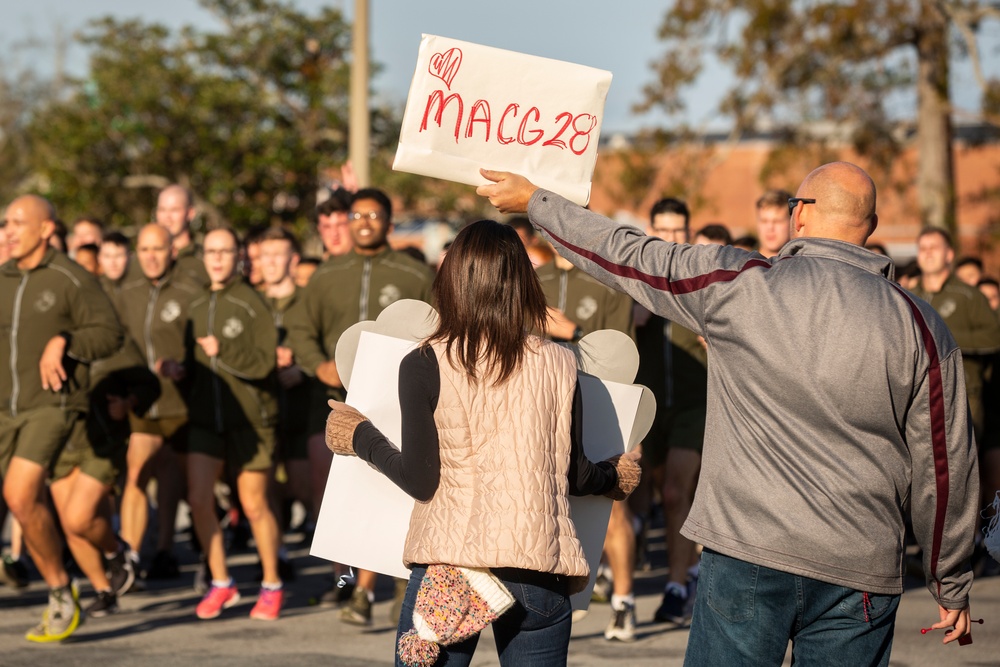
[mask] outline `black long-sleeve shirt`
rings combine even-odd
[[[373,424],[365,421],[356,428],[353,439],[354,450],[359,457],[375,467],[409,495],[419,501],[428,501],[435,495],[440,479],[440,456],[438,434],[434,418],[440,390],[440,375],[436,355],[430,350],[419,348],[405,356],[400,365],[399,380],[399,397],[402,421],[402,451],[393,446]],[[587,459],[582,446],[582,401],[578,382],[573,401],[570,466],[568,471],[569,491],[571,495],[599,495],[609,492],[617,483],[617,473],[613,465],[607,462],[594,463]]]

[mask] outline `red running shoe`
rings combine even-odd
[[[272,590],[261,588],[258,599],[250,614],[251,618],[259,620],[275,620],[279,618],[281,607],[282,609],[284,593],[282,589]]]
[[[240,599],[240,595],[234,583],[227,586],[212,586],[196,608],[196,615],[201,619],[210,619],[218,617],[223,609],[228,608],[238,603]]]

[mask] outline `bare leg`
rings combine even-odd
[[[141,551],[143,538],[148,524],[148,500],[146,490],[153,468],[152,462],[163,441],[161,437],[142,433],[131,433],[127,457],[127,474],[121,502],[120,514],[121,520],[121,536],[137,554]]]
[[[700,454],[693,450],[673,448],[668,451],[665,468],[665,477],[663,489],[663,503],[665,516],[669,571],[669,581],[682,585],[686,584],[688,567],[693,563],[696,553],[696,544],[681,535],[680,530],[689,513],[700,467]]]
[[[53,500],[62,523],[68,545],[79,567],[97,591],[110,590],[111,586],[106,574],[102,552],[113,552],[118,546],[106,517],[99,516],[107,493],[107,488],[97,480],[80,472],[76,467],[70,475],[49,485]]]
[[[207,561],[213,580],[220,581],[229,579],[222,533],[215,511],[214,485],[222,473],[224,465],[222,460],[198,453],[187,454],[188,474],[188,502],[191,507],[194,526]]]
[[[69,578],[62,564],[62,542],[46,500],[48,471],[42,466],[26,459],[13,456],[4,481],[4,497],[11,512],[21,525],[25,541],[36,567],[50,588],[60,588],[69,584]]]
[[[604,547],[604,552],[613,577],[613,594],[623,596],[633,593],[633,570],[635,559],[635,537],[631,512],[626,501],[614,501]]]
[[[267,492],[268,475],[266,471],[243,471],[237,477],[238,492],[244,512],[249,522],[257,547],[263,572],[263,584],[281,584],[278,572],[278,554],[280,539],[277,523],[268,501]]]
[[[157,482],[157,503],[159,520],[157,538],[157,551],[171,552],[173,548],[178,505],[184,494],[184,475],[185,455],[179,454],[169,446],[161,447],[153,463]]]

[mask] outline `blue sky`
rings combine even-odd
[[[653,78],[649,65],[662,51],[655,34],[667,3],[638,0],[614,3],[603,0],[507,0],[497,3],[479,3],[466,0],[370,0],[372,59],[381,63],[384,70],[371,82],[375,96],[403,105],[413,71],[421,33],[428,33],[610,70],[614,76],[606,104],[603,134],[634,131],[640,127],[664,123],[664,116],[654,113],[638,116],[631,113],[631,107],[641,100],[641,87]],[[189,23],[211,26],[213,19],[192,0],[0,0],[0,38],[8,45],[23,34],[49,40],[58,25],[67,36],[90,19],[110,14],[120,17],[140,17],[175,27]],[[690,119],[712,123],[711,111],[731,80],[724,71],[712,70],[686,96]],[[958,66],[953,77],[953,93],[959,107],[975,111],[978,106],[978,91],[968,67]],[[350,18],[355,0],[293,0],[293,4],[309,12],[324,4],[341,7]],[[1000,38],[995,37],[987,50],[987,72],[1000,77]],[[76,73],[85,70],[85,53],[75,48],[68,53],[68,68]]]

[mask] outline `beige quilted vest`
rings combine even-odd
[[[569,576],[571,593],[583,589],[590,572],[570,514],[568,495],[571,415],[577,368],[572,351],[532,336],[521,368],[505,383],[496,388],[487,382],[471,383],[447,361],[443,344],[432,345],[440,368],[440,394],[434,417],[439,436],[441,465],[440,484],[432,500],[414,506],[404,550],[404,564],[446,564],[469,567],[512,567]]]

